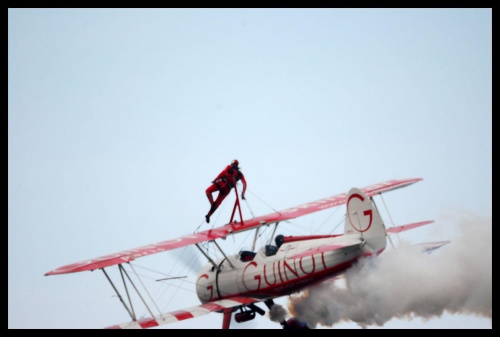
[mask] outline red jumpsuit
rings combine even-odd
[[[206,220],[208,224],[210,217],[220,205],[236,184],[240,179],[243,184],[242,199],[245,199],[244,195],[246,190],[246,181],[244,176],[241,172],[237,166],[229,165],[214,179],[213,184],[206,189],[206,194],[211,206],[210,210],[206,216]],[[212,195],[215,191],[219,191],[217,198],[214,203]]]

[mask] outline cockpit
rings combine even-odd
[[[248,262],[253,260],[256,254],[256,252],[246,250],[242,250],[241,252],[240,250],[239,257],[240,261],[244,262]]]
[[[268,244],[263,247],[262,248],[263,254],[267,257],[275,255],[278,251],[281,246],[284,242],[284,237],[283,235],[280,235],[276,236],[275,241],[276,245]],[[240,261],[244,262],[248,262],[253,260],[256,254],[257,253],[249,250],[243,250],[239,252],[239,257]]]
[[[284,242],[284,236],[280,234],[281,235],[276,236],[275,241],[276,245],[273,245],[269,244],[265,246],[265,255],[268,256],[272,256],[276,254],[281,246]]]

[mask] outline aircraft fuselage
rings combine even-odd
[[[372,254],[371,248],[365,246],[358,236],[341,236],[343,237],[327,238],[284,243],[274,255],[267,256],[265,247],[261,248],[250,261],[242,261],[240,254],[216,261],[219,268],[215,268],[212,264],[208,264],[199,272],[196,287],[198,296],[201,302],[205,303],[235,296],[249,296],[262,298],[277,297],[297,292],[310,285],[341,274],[362,256]],[[345,248],[320,252],[314,251],[318,246],[345,244]]]

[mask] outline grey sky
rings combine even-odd
[[[8,14],[8,328],[98,328],[127,321],[128,317],[100,272],[44,277],[45,272],[70,263],[177,237],[212,226],[202,223],[209,206],[204,189],[232,159],[237,158],[248,181],[248,204],[244,204],[244,217],[263,214],[390,179],[423,177],[423,182],[383,196],[397,225],[435,218],[436,224],[400,235],[413,242],[452,239],[459,230],[450,219],[465,214],[492,217],[492,9],[9,9]],[[424,322],[418,319],[389,322],[383,327],[491,328],[491,320],[483,317],[447,315]],[[321,231],[332,231],[345,211],[339,208],[334,221],[327,213],[280,225],[280,231],[299,230],[306,234],[321,226]],[[190,283],[181,285],[191,291],[177,290],[164,309],[172,311],[199,304]],[[220,328],[222,318],[217,313],[166,327]],[[230,198],[212,218],[215,225],[224,225],[233,203]],[[155,269],[176,260],[174,254],[151,258]],[[280,328],[262,317],[254,326]]]

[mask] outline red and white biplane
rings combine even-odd
[[[387,236],[434,222],[426,221],[394,227],[386,228],[373,199],[373,196],[418,182],[421,178],[392,180],[362,188],[352,188],[349,192],[325,198],[262,216],[242,221],[237,189],[234,209],[229,223],[223,226],[195,233],[178,238],[67,265],[48,272],[44,275],[54,275],[101,269],[110,283],[131,317],[131,322],[111,326],[107,328],[149,328],[184,320],[215,312],[223,313],[222,328],[229,328],[233,312],[236,312],[234,318],[236,322],[244,322],[253,319],[258,314],[262,315],[266,312],[255,304],[262,302],[271,310],[275,304],[274,299],[295,293],[316,284],[339,276],[362,257],[379,254],[386,248]],[[209,261],[199,272],[196,281],[196,292],[201,304],[197,306],[173,312],[155,314],[148,308],[151,317],[137,319],[131,303],[129,308],[104,268],[118,266],[130,302],[130,298],[124,276],[133,284],[132,280],[122,265],[129,263],[140,257],[188,246],[195,245]],[[346,204],[346,214],[343,234],[327,235],[292,236],[275,235],[278,223],[344,204]],[[267,244],[255,251],[255,240],[252,249],[240,251],[235,255],[226,255],[216,241],[243,232],[255,229],[255,238],[261,227],[274,225],[272,236],[276,244]],[[223,257],[215,260],[199,245],[207,242],[214,245],[222,253]],[[448,242],[437,242],[425,245],[425,250],[432,251]],[[290,320],[280,322],[284,328],[295,326],[308,327]],[[240,221],[233,220],[237,208],[239,208]]]

